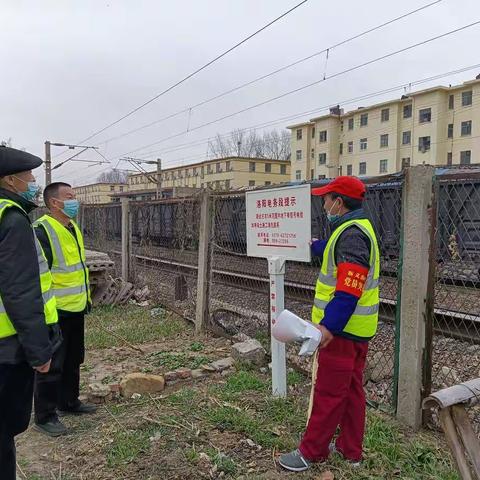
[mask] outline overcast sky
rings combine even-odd
[[[44,157],[44,140],[66,143],[79,142],[163,90],[296,4],[300,0],[68,0],[0,0],[0,56],[2,60],[0,80],[0,139],[12,138],[13,145]],[[105,141],[206,99],[283,66],[432,1],[348,0],[341,2],[310,1],[187,82],[86,143],[100,147],[100,152],[116,166],[127,168],[127,164],[117,162],[120,156],[133,151],[132,156],[154,159],[161,156],[164,168],[205,159],[206,143],[172,152],[164,152],[175,146],[200,140],[238,128],[245,128],[316,109],[391,87],[479,63],[480,25],[322,83],[264,106],[144,149],[139,148],[229,114],[324,77],[325,59],[323,55],[211,103],[117,140]],[[480,19],[480,0],[444,0],[436,5],[331,51],[327,65],[329,75]],[[53,172],[53,179],[72,182],[76,185],[94,182],[100,172],[108,168],[109,164],[85,168],[89,164],[71,162]],[[432,82],[415,89],[441,84],[460,83],[480,73],[480,68]],[[398,91],[360,103],[366,104],[400,96],[404,92]],[[279,123],[276,128],[308,119],[307,115]],[[100,160],[100,155],[90,152],[78,158]],[[71,151],[53,158],[54,165],[71,155]],[[53,146],[52,154],[57,155],[64,150]],[[43,183],[43,172],[38,169],[37,177]],[[343,105],[350,110],[361,104]]]

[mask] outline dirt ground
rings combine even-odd
[[[441,440],[430,433],[414,435],[401,427],[386,414],[373,410],[368,412],[368,427],[365,443],[365,460],[361,468],[354,470],[340,458],[334,457],[325,465],[317,465],[305,474],[289,474],[282,471],[275,462],[279,453],[295,448],[304,426],[309,390],[309,380],[293,370],[288,373],[289,394],[286,400],[271,398],[268,367],[261,369],[238,364],[235,368],[199,379],[183,381],[166,388],[161,394],[126,400],[119,397],[100,407],[96,415],[62,418],[69,429],[68,435],[55,439],[44,436],[31,428],[17,439],[19,478],[32,480],[195,479],[233,478],[238,479],[281,479],[293,477],[301,479],[458,479],[445,446]],[[153,316],[148,308],[130,306],[117,309],[102,309],[89,317],[87,331],[87,357],[82,369],[82,393],[90,382],[116,384],[128,372],[162,373],[181,367],[198,368],[214,360],[228,357],[231,346],[231,340],[205,335],[196,337],[189,323],[164,312]],[[143,350],[138,351],[125,344],[120,337]],[[334,476],[324,476],[328,471]]]

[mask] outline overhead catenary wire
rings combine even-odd
[[[362,37],[393,23],[399,21],[439,3],[444,0],[437,0],[430,3],[368,29],[314,53],[295,61],[263,75],[202,101],[173,113],[167,115],[159,119],[105,140],[98,145],[101,145],[118,140],[127,136],[176,117],[185,113],[189,113],[187,131],[189,131],[190,119],[192,110],[224,97],[268,78],[314,58],[326,52],[326,62],[332,50]],[[326,76],[326,63],[324,76]]]
[[[475,64],[435,75],[400,84],[381,90],[344,100],[333,102],[327,105],[314,109],[285,116],[238,130],[242,132],[252,131],[257,128],[264,128],[284,123],[284,122],[311,115],[317,114],[327,109],[333,104],[337,104],[346,105],[394,92],[405,88],[406,87],[419,85],[453,75],[462,73],[480,68],[480,64]],[[199,140],[172,146],[167,148],[144,153],[147,155],[159,154],[172,152],[187,148],[193,147],[207,143],[216,137],[208,137]],[[112,167],[108,166],[98,172],[98,175]],[[66,173],[58,178],[65,178],[71,174]],[[225,137],[229,135],[234,131],[230,131],[221,136]],[[77,179],[87,178],[86,176],[77,177]],[[119,160],[115,168],[118,168]],[[168,160],[164,165],[169,164]]]
[[[454,34],[480,24],[480,20],[476,21],[463,26],[435,36],[389,53],[375,58],[333,74],[321,79],[288,91],[276,96],[250,106],[223,116],[189,129],[189,131],[183,130],[180,132],[144,146],[139,147],[135,149],[125,153],[119,156],[128,155],[153,146],[157,145],[166,141],[200,129],[205,127],[259,107],[281,99],[332,79],[386,59],[434,41]]]
[[[303,0],[298,3],[257,30],[218,55],[192,72],[162,91],[133,109],[118,119],[110,123],[104,127],[96,131],[80,142],[81,143],[88,141],[129,117],[143,108],[177,87],[207,68],[260,33],[267,29],[271,26],[291,13],[301,6],[308,2],[308,0]]]

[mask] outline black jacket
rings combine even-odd
[[[58,325],[45,326],[44,308],[40,285],[38,261],[31,222],[27,215],[16,208],[11,208],[6,210],[0,222],[0,293],[6,311],[18,334],[0,340],[0,364],[18,364],[26,361],[33,367],[43,365],[51,358],[53,353],[60,344],[61,336]],[[34,204],[25,200],[15,193],[0,188],[0,198],[8,199],[16,202],[28,213],[35,208]]]

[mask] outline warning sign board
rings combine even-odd
[[[254,257],[265,257],[280,256],[288,260],[292,260],[306,262],[310,262],[311,220],[311,206],[310,185],[295,186],[248,192],[246,194],[246,219],[247,241],[247,255]]]

